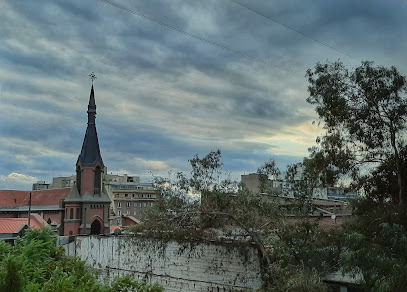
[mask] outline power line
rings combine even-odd
[[[212,41],[196,35],[187,32],[149,16],[133,10],[121,5],[108,0],[98,0],[115,7],[136,16],[141,17],[147,20],[160,25],[168,29],[173,30],[177,32],[200,41],[213,46],[247,59],[275,68],[279,69],[292,74],[299,75],[300,74],[285,67],[278,65],[272,63],[264,59],[252,56],[237,50],[233,49]]]
[[[348,54],[333,47],[320,41],[305,34],[299,31],[295,30],[295,29],[276,20],[258,11],[251,8],[250,7],[235,0],[229,0],[236,4],[249,10],[256,14],[257,14],[265,18],[282,26],[313,41],[328,48],[333,50],[354,60],[355,60],[359,62],[361,61],[357,59]]]

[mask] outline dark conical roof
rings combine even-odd
[[[87,114],[88,112],[88,123],[87,128],[84,139],[80,155],[79,154],[78,160],[82,165],[86,164],[91,165],[95,164],[99,162],[103,165],[103,161],[100,152],[95,122],[96,114],[96,107],[94,95],[94,89],[92,84]]]

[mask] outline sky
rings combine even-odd
[[[311,122],[318,119],[312,106],[305,102],[308,96],[305,72],[319,62],[341,61],[351,69],[364,60],[374,61],[378,66],[396,66],[401,74],[407,75],[407,0],[336,1],[330,0],[301,1],[297,0],[206,0],[151,0],[147,1],[113,0],[30,1],[4,0],[0,3],[0,189],[29,190],[37,180],[52,182],[52,177],[73,175],[84,137],[91,81],[88,75],[94,71],[97,77],[94,83],[97,108],[96,122],[102,156],[109,173],[140,176],[144,182],[152,180],[153,176],[168,176],[169,171],[190,172],[188,160],[196,154],[202,157],[212,150],[221,149],[225,169],[238,181],[241,174],[255,172],[262,163],[274,158],[280,168],[302,160],[323,130]]]

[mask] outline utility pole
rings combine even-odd
[[[30,218],[31,216],[31,199],[32,193],[30,192],[29,200],[29,204],[28,219],[28,225],[30,228],[30,224],[31,218]]]

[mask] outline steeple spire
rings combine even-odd
[[[63,230],[63,235],[92,234],[109,234],[109,208],[111,201],[105,189],[103,184],[104,164],[101,156],[95,123],[96,115],[96,107],[93,82],[96,78],[93,72],[89,76],[92,82],[87,114],[88,114],[88,120],[87,127],[81,151],[76,164],[76,183],[71,189],[68,195],[64,201],[65,216]]]
[[[92,84],[89,101],[88,108],[88,123],[82,147],[81,152],[78,158],[78,163],[85,165],[95,164],[99,162],[103,165],[103,161],[101,156],[100,151],[97,134],[95,121],[96,117],[96,106],[95,102],[93,82],[96,77],[93,73],[89,75],[92,80]]]
[[[87,114],[88,112],[88,125],[91,124],[95,124],[96,114],[96,107],[94,95],[94,89],[93,84],[92,84],[90,96],[88,108]]]

